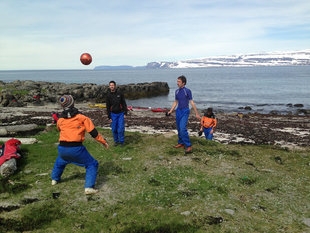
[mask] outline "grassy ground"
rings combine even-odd
[[[177,142],[177,136],[167,137],[163,135],[145,135],[137,133],[126,133],[126,147],[112,147],[106,151],[103,146],[88,137],[84,144],[92,155],[99,161],[97,188],[101,191],[96,195],[84,196],[84,183],[85,169],[69,164],[62,175],[62,182],[55,186],[51,186],[50,174],[57,155],[58,132],[54,128],[37,136],[39,144],[21,146],[23,158],[19,160],[19,171],[8,179],[0,178],[0,232],[18,232],[22,231],[41,232],[305,232],[310,230],[303,222],[303,218],[310,218],[310,199],[309,195],[310,185],[310,149],[291,151],[271,146],[224,145],[192,137],[194,150],[192,154],[185,156],[183,149],[175,149],[171,146]],[[109,130],[99,130],[112,143],[112,136]]]

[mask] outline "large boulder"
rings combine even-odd
[[[10,135],[14,135],[23,132],[27,132],[35,130],[38,128],[38,125],[34,124],[26,124],[24,125],[13,125],[0,127],[0,134],[1,136]]]
[[[106,96],[108,89],[108,85],[97,85],[92,83],[78,84],[74,83],[72,84],[44,82],[24,81],[19,80],[9,83],[1,82],[0,106],[8,106],[17,107],[25,105],[40,105],[48,103],[56,103],[61,96],[67,94],[72,95],[75,99],[76,102],[94,101],[97,102],[105,102]],[[167,95],[169,92],[169,85],[165,82],[154,82],[150,83],[143,83],[122,85],[118,85],[118,88],[123,91],[125,98],[131,99],[135,99],[147,97],[151,97],[161,95]]]

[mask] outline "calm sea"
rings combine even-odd
[[[183,75],[187,76],[188,82],[187,87],[192,90],[193,98],[198,108],[203,109],[209,107],[213,107],[216,111],[235,112],[242,112],[241,107],[249,106],[253,109],[252,112],[259,112],[266,113],[270,111],[275,110],[282,112],[295,111],[296,108],[288,107],[287,104],[303,104],[305,109],[310,109],[310,66],[287,66],[283,67],[236,67],[214,68],[188,69],[154,69],[132,70],[49,70],[15,71],[0,71],[0,80],[8,82],[16,80],[27,80],[57,82],[72,83],[86,83],[107,84],[111,80],[115,80],[117,84],[140,83],[144,82],[163,81],[168,82],[170,89],[170,95],[136,100],[128,100],[128,105],[147,107],[171,107],[174,100],[174,93],[177,87],[176,82],[178,76]]]

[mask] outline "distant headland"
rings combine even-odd
[[[240,55],[216,56],[196,59],[192,59],[172,62],[165,61],[157,62],[151,62],[144,66],[129,66],[125,65],[121,66],[97,66],[93,69],[97,70],[108,69],[158,69],[181,68],[196,68],[219,67],[241,67],[264,66],[293,66],[310,65],[310,48],[305,50],[296,51],[278,52],[263,53]]]

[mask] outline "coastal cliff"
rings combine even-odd
[[[20,107],[33,104],[36,105],[43,105],[49,103],[56,103],[60,96],[67,94],[72,95],[77,102],[105,102],[106,95],[108,90],[108,85],[100,85],[89,83],[79,84],[75,83],[71,84],[67,84],[58,82],[48,82],[22,81],[18,80],[13,82],[7,82],[0,81],[0,106],[5,107]],[[169,85],[165,82],[154,82],[150,83],[143,83],[120,85],[116,86],[124,93],[126,99],[135,99],[147,97],[152,97],[162,95],[167,95],[169,92]]]

